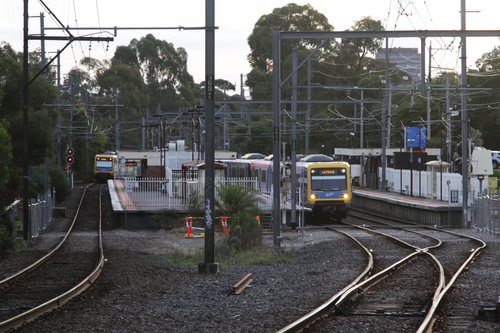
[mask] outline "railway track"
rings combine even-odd
[[[355,281],[320,306],[278,332],[317,331],[342,332],[344,327],[359,327],[359,331],[367,331],[367,326],[376,331],[402,331],[427,332],[439,319],[439,310],[443,303],[446,295],[464,269],[485,246],[484,242],[475,238],[425,227],[401,223],[401,221],[388,221],[380,217],[359,216],[350,219],[346,226],[342,226],[342,233],[347,234],[359,245],[373,253],[373,267],[367,268],[369,274],[362,274],[359,282]]]
[[[67,232],[60,242],[49,252],[37,261],[0,281],[0,332],[11,330],[35,319],[39,316],[60,306],[86,289],[98,278],[104,263],[101,228],[102,219],[101,204],[101,187],[88,186],[84,189],[74,218]],[[80,241],[85,237],[85,242]]]

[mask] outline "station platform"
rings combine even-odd
[[[364,188],[354,188],[353,193],[353,199],[351,203],[351,207],[370,211],[388,217],[398,218],[417,223],[435,227],[462,227],[462,204],[404,195],[392,192],[385,192]],[[157,184],[153,187],[144,188],[119,180],[108,180],[108,187],[112,206],[117,222],[124,228],[134,228],[155,227],[157,223],[153,215],[165,212],[180,214],[189,214],[186,197],[173,196],[160,190]],[[260,209],[263,215],[272,216],[272,198],[268,195],[259,195]],[[291,212],[290,202],[285,202],[281,207],[286,211]],[[310,209],[296,205],[297,210],[310,211]]]
[[[184,215],[190,214],[188,207],[189,198],[185,195],[169,195],[169,193],[161,189],[161,184],[157,183],[150,183],[144,186],[118,179],[113,180],[108,180],[108,187],[113,211],[118,224],[125,228],[134,228],[155,227],[157,224],[154,214],[166,213]],[[259,208],[263,220],[268,220],[272,213],[272,208],[273,198],[268,194],[257,194],[257,199],[259,203]],[[290,202],[284,202],[281,206],[284,211],[291,212],[291,206]],[[297,204],[295,209],[299,211],[311,212],[310,208],[301,206]]]
[[[455,203],[411,196],[401,194],[392,192],[384,192],[376,190],[363,188],[353,189],[353,199],[350,207],[357,208],[370,211],[384,216],[402,219],[420,224],[436,227],[462,227],[462,205],[459,203]]]

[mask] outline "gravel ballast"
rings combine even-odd
[[[137,230],[109,229],[104,232],[104,252],[107,260],[102,274],[93,286],[86,292],[58,309],[19,329],[20,332],[219,332],[274,332],[287,325],[327,299],[353,279],[365,266],[365,257],[353,247],[348,239],[332,231],[308,229],[302,232],[289,230],[283,231],[282,249],[289,259],[285,264],[261,265],[236,265],[223,269],[217,274],[198,274],[198,268],[168,264],[168,257],[178,252],[192,253],[204,247],[204,238],[185,239],[183,229],[165,230]],[[500,265],[498,258],[500,237],[468,230],[458,230],[486,240],[489,246],[476,260],[472,269],[457,282],[458,286],[445,310],[452,316],[455,307],[465,309],[471,316],[479,304],[494,303],[500,293],[500,280],[498,276]],[[57,219],[47,232],[30,246],[27,251],[14,254],[1,261],[2,272],[15,271],[18,261],[14,258],[38,254],[60,237],[66,219]],[[500,324],[481,321],[471,321],[461,332],[500,332]],[[253,273],[254,282],[239,295],[232,294],[232,286],[249,273]],[[344,325],[337,332],[358,332],[360,327],[354,328]],[[265,235],[264,242],[267,246],[273,247],[272,235]],[[72,201],[67,200],[67,216],[72,216]],[[439,332],[448,332],[445,324]],[[79,194],[72,193],[73,201]]]

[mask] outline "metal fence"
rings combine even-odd
[[[29,199],[30,226],[31,238],[35,238],[39,236],[41,232],[47,228],[53,219],[53,209],[55,201],[55,191],[48,190],[45,194],[39,195],[35,198]]]
[[[205,182],[203,177],[179,178],[180,177],[165,178],[149,178],[130,177],[121,179],[115,179],[115,185],[118,189],[122,188],[125,195],[119,197],[120,202],[123,207],[128,210],[185,210],[189,208],[202,208],[203,202]],[[264,193],[260,191],[256,177],[230,178],[221,178],[215,178],[215,199],[220,200],[219,192],[223,187],[232,185],[242,187],[256,195],[259,208],[271,206],[272,198],[269,193]]]
[[[55,191],[48,190],[45,194],[38,195],[36,198],[29,199],[28,206],[30,219],[29,220],[30,239],[34,239],[40,235],[42,231],[46,229],[53,220],[53,209],[55,201]],[[22,213],[22,209],[21,200],[17,200],[5,208],[8,224],[11,232],[15,232],[14,237],[19,237],[23,234],[23,230],[20,225],[16,226],[16,222]]]
[[[472,205],[472,227],[480,232],[485,232],[490,233],[496,235],[500,235],[500,193],[485,195],[478,196],[474,198]]]

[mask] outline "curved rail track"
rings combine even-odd
[[[393,220],[389,221],[382,217],[372,217],[365,215],[360,215],[355,218],[349,218],[350,222],[333,229],[349,237],[367,253],[367,266],[357,279],[315,309],[278,332],[320,331],[342,332],[345,325],[352,327],[359,323],[361,331],[367,327],[385,328],[389,331],[404,331],[429,332],[439,316],[438,310],[446,296],[458,277],[486,245],[483,241],[473,237],[464,236],[456,233]],[[389,240],[394,244],[387,248]]]
[[[67,232],[61,241],[53,249],[40,259],[16,273],[0,281],[0,332],[11,330],[33,320],[39,316],[60,306],[86,289],[97,279],[104,265],[101,226],[102,222],[101,201],[102,186],[98,188],[88,185],[83,192],[74,218]],[[83,236],[92,239],[92,241],[79,242]],[[82,247],[81,243],[92,244]]]

